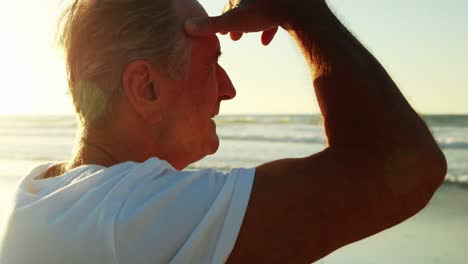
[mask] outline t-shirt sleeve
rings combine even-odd
[[[138,181],[130,189],[116,219],[115,226],[115,254],[119,263],[225,263],[234,246],[247,208],[255,173],[255,169],[236,169],[228,173],[222,173],[211,170],[207,170],[192,172],[181,172],[170,169],[161,171],[152,176],[150,172],[146,177],[139,177]]]

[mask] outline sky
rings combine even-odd
[[[331,8],[356,37],[366,46],[388,71],[410,103],[420,114],[468,114],[468,15],[468,1],[460,0],[391,0],[328,0]],[[55,25],[59,14],[58,0],[0,0],[0,114],[73,114],[73,109],[67,90],[65,67],[61,54],[54,44]],[[222,105],[221,114],[314,114],[319,112],[307,66],[295,43],[285,31],[281,31],[269,47],[260,45],[260,34],[248,34],[238,42],[232,42],[227,36],[220,36],[223,53],[220,63],[228,72],[237,90],[237,98]],[[224,1],[212,0],[199,0],[210,15],[218,15],[224,5]]]

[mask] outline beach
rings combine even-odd
[[[468,264],[468,192],[467,188],[443,185],[436,193],[428,206],[418,214],[399,225],[376,235],[343,248],[333,253],[317,263],[322,264],[340,264],[349,263],[372,264],[427,264],[431,263],[452,264]]]
[[[447,158],[449,166],[447,178],[426,208],[414,217],[395,227],[381,233],[338,250],[316,263],[378,263],[423,264],[427,263],[464,264],[468,262],[468,116],[424,116]],[[303,157],[324,149],[325,139],[320,117],[315,115],[268,116],[242,115],[240,116],[223,116],[216,119],[217,129],[221,143],[218,153],[191,165],[188,169],[193,170],[209,168],[225,171],[238,167],[254,167],[268,161],[289,157]],[[41,163],[66,160],[71,155],[77,127],[75,117],[65,116],[19,117],[0,116],[0,221],[4,221],[8,208],[8,202],[19,180],[33,168]]]

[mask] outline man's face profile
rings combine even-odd
[[[163,137],[173,151],[194,161],[198,160],[207,155],[215,153],[219,145],[219,141],[216,131],[216,127],[212,118],[219,113],[221,101],[235,98],[236,92],[228,76],[224,70],[218,63],[218,59],[221,54],[219,39],[214,34],[210,36],[197,38],[187,38],[189,53],[184,77],[179,79],[164,79],[164,84],[161,93],[168,96],[161,96],[161,103],[165,109],[165,117],[158,125],[159,134],[168,135]],[[183,31],[183,23],[187,18],[197,16],[207,16],[206,12],[196,0],[174,0],[175,9],[180,25],[179,29]]]

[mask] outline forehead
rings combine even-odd
[[[176,14],[176,15],[183,30],[183,24],[185,20],[191,17],[207,17],[208,15],[202,5],[196,0],[172,0]],[[191,39],[193,44],[192,47],[196,46],[200,46],[200,48],[195,50],[199,52],[207,53],[207,56],[213,57],[213,54],[217,54],[220,49],[220,45],[219,40],[215,34],[214,35],[195,39]]]

